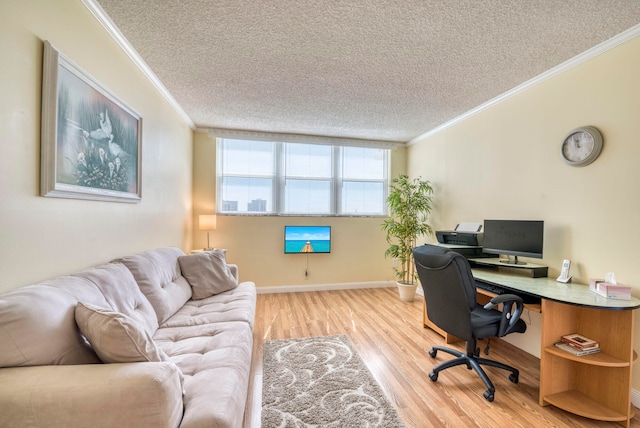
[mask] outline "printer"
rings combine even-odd
[[[482,228],[483,228],[482,223],[477,223],[467,222],[458,224],[453,230],[436,231],[436,235],[437,241],[441,244],[469,246],[482,246],[483,236]]]

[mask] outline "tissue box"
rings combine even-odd
[[[612,299],[627,300],[631,300],[631,287],[620,284],[613,284],[605,282],[603,279],[590,279],[589,284],[590,290],[604,297]]]

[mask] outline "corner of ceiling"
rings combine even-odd
[[[519,94],[560,74],[616,47],[634,38],[640,36],[640,23],[631,28],[558,65],[496,97],[468,111],[463,114],[416,137],[409,141],[406,146],[411,146],[454,125],[503,101]]]
[[[94,0],[82,0],[82,2],[87,8],[114,39],[117,43],[140,69],[143,73],[160,93],[170,104],[179,115],[191,129],[196,130],[196,126],[188,115],[162,83],[136,51],[98,3]]]

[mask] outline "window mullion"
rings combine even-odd
[[[336,215],[340,214],[342,209],[340,200],[341,202],[342,170],[342,151],[340,146],[334,146],[332,152],[333,164],[332,176],[331,209],[333,214]]]
[[[216,195],[216,213],[222,211],[222,194],[223,184],[222,186],[224,176],[223,165],[224,140],[220,138],[216,138],[216,183],[215,189]]]
[[[278,141],[275,145],[274,155],[275,153],[274,166],[274,187],[273,191],[274,209],[274,213],[281,214],[284,208],[284,188],[286,184],[286,173],[284,165],[284,143]]]

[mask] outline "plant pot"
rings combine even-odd
[[[417,284],[406,284],[397,282],[398,290],[401,301],[406,302],[410,302],[414,301],[414,299],[417,287]]]

